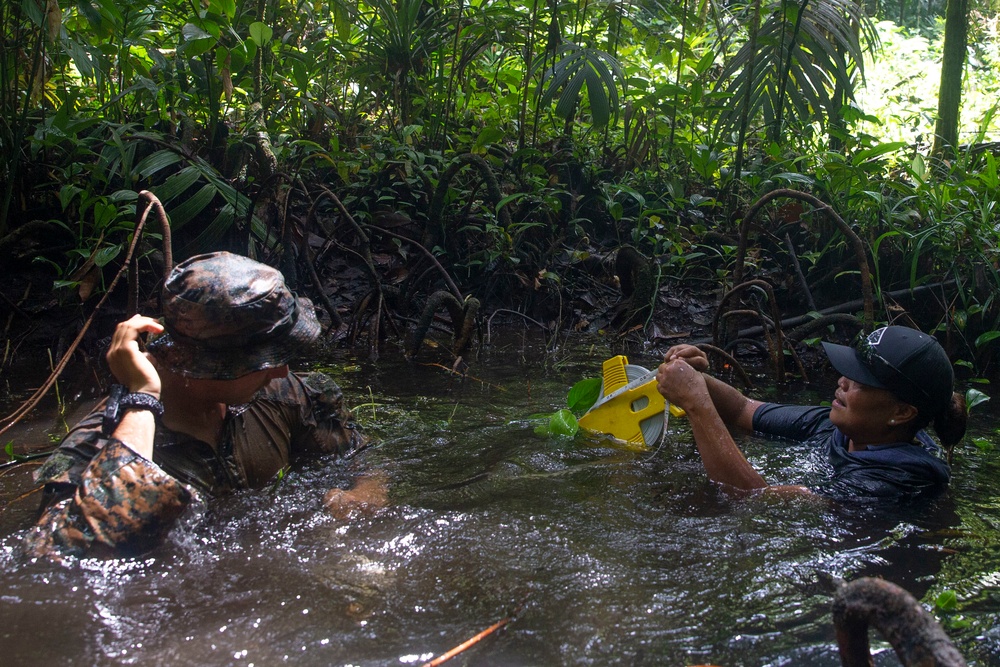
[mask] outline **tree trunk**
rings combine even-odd
[[[953,158],[958,144],[958,133],[963,73],[966,55],[968,0],[948,0],[946,13],[945,32],[938,109],[932,155],[943,158]]]

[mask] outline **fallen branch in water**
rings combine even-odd
[[[523,607],[523,603],[509,615],[481,632],[445,653],[430,661],[423,664],[422,667],[436,667],[465,651],[514,620]]]

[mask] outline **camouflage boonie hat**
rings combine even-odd
[[[186,377],[202,379],[234,379],[256,371],[282,366],[295,357],[302,347],[316,340],[320,330],[311,302],[304,298],[298,298],[286,287],[282,274],[274,268],[245,257],[225,252],[217,252],[193,257],[179,264],[173,269],[165,282],[162,295],[165,333],[151,338],[146,350],[161,364]]]

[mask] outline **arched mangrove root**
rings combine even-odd
[[[902,664],[908,667],[965,667],[966,662],[939,624],[912,595],[897,585],[876,578],[862,578],[838,586],[833,599],[833,617],[841,660],[845,667],[870,667],[872,663],[868,634],[869,625],[873,626],[893,647]]]
[[[771,285],[764,280],[754,279],[736,285],[721,298],[713,324],[713,344],[718,347],[723,348],[727,346],[721,342],[721,323],[733,315],[749,315],[759,318],[762,322],[762,331],[768,346],[772,364],[775,370],[777,382],[782,385],[785,381],[784,340],[777,304]],[[758,311],[744,310],[726,310],[727,302],[743,291],[747,291],[753,288],[757,288],[765,292],[770,310],[770,322]],[[774,335],[773,339],[768,333],[768,324],[774,328]]]
[[[481,156],[470,153],[458,155],[449,167],[442,173],[434,192],[428,212],[428,221],[423,245],[427,248],[433,248],[441,244],[446,231],[442,220],[444,207],[451,181],[465,165],[473,166],[479,173],[482,178],[487,190],[488,199],[491,205],[495,207],[499,205],[503,197],[498,181],[489,164]],[[500,223],[505,229],[510,225],[510,214],[506,207],[502,207],[497,212]]]
[[[712,354],[718,356],[738,374],[743,382],[745,387],[752,388],[753,384],[740,363],[730,354],[724,350],[713,345],[703,343],[696,346],[707,354]]]
[[[469,344],[480,304],[479,300],[473,297],[468,297],[464,302],[460,302],[453,294],[442,290],[434,293],[429,297],[419,319],[409,346],[406,353],[409,358],[415,357],[421,346],[429,330],[436,312],[443,307],[448,310],[454,330],[453,342],[455,355],[461,355]]]
[[[740,235],[734,270],[734,282],[738,284],[743,280],[747,247],[747,239],[751,222],[763,206],[776,198],[785,197],[806,202],[827,214],[837,225],[847,239],[854,252],[860,272],[864,309],[865,328],[872,329],[874,319],[874,308],[869,264],[862,241],[844,220],[827,204],[811,194],[790,189],[776,189],[764,195],[748,209],[740,225]]]

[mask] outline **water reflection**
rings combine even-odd
[[[839,665],[830,622],[829,595],[816,583],[818,570],[840,576],[883,575],[921,596],[950,588],[975,606],[962,612],[975,623],[954,631],[963,650],[988,664],[999,656],[1000,641],[982,619],[999,610],[994,552],[999,523],[996,460],[968,451],[961,454],[952,495],[923,507],[888,513],[875,507],[766,497],[735,498],[707,482],[685,422],[672,419],[667,437],[655,452],[631,452],[594,439],[539,439],[526,416],[560,407],[571,383],[597,370],[605,352],[575,352],[553,369],[550,358],[519,349],[516,355],[500,351],[476,363],[477,380],[451,378],[440,369],[387,359],[337,375],[349,396],[379,405],[357,410],[361,423],[382,441],[365,462],[385,469],[391,479],[393,506],[369,519],[342,524],[323,513],[320,501],[328,487],[350,480],[350,467],[319,462],[295,470],[274,488],[215,500],[185,520],[163,547],[142,560],[83,561],[64,567],[18,560],[14,533],[3,541],[0,631],[9,665],[38,663],[216,665],[420,665],[520,608],[516,622],[471,650],[468,665],[614,664]],[[743,441],[753,464],[772,482],[800,481],[815,473],[817,462],[806,450],[749,439]],[[2,487],[6,501],[25,487]],[[893,664],[885,648],[876,664]]]

